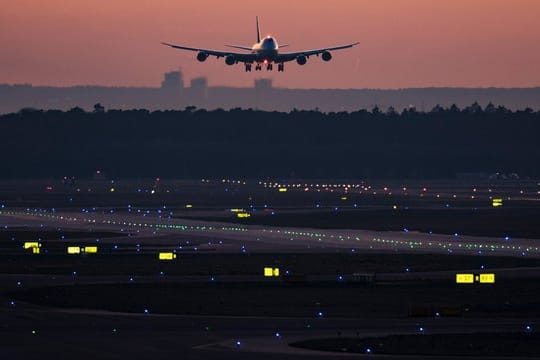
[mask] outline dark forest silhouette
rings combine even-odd
[[[427,113],[412,108],[401,111],[375,109],[352,112],[324,113],[316,111],[269,112],[247,109],[217,110],[209,111],[189,107],[182,111],[107,110],[97,105],[92,113],[75,107],[69,111],[24,109],[16,113],[0,116],[1,178],[33,178],[70,176],[89,177],[99,168],[112,177],[135,178],[164,177],[177,178],[222,177],[227,176],[257,178],[268,177],[334,178],[453,178],[460,173],[515,173],[530,177],[540,177],[540,113],[529,109],[514,111],[491,105],[483,108],[476,103],[463,109],[453,106],[446,108],[437,106]]]

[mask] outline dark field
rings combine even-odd
[[[512,318],[538,318],[540,314],[540,300],[537,296],[540,291],[540,283],[536,281],[518,280],[499,281],[495,284],[469,285],[456,285],[453,278],[443,281],[398,281],[369,284],[351,281],[301,282],[278,281],[238,282],[222,282],[217,275],[213,281],[210,277],[201,282],[184,282],[170,283],[157,280],[153,283],[138,283],[136,278],[131,284],[125,279],[124,283],[64,286],[43,288],[13,293],[8,296],[17,300],[26,301],[48,306],[105,310],[124,312],[144,313],[147,308],[149,312],[167,314],[228,315],[314,318],[321,317],[362,318],[366,317],[387,318],[423,317],[450,316]]]
[[[460,334],[435,334],[395,335],[376,338],[348,338],[316,339],[292,343],[291,346],[317,350],[371,354],[430,355],[442,355],[473,356],[518,357],[537,358],[540,351],[540,333],[482,333]]]
[[[244,275],[261,276],[263,267],[268,266],[279,267],[283,273],[287,270],[291,275],[298,276],[329,275],[329,276],[350,275],[356,273],[397,273],[433,271],[444,271],[468,269],[472,271],[487,271],[500,268],[540,267],[540,259],[501,257],[492,256],[478,257],[455,255],[410,254],[404,253],[394,254],[370,252],[346,253],[338,253],[288,254],[284,253],[264,254],[250,254],[193,253],[189,250],[177,250],[177,259],[172,262],[160,261],[157,256],[158,251],[170,251],[170,246],[152,246],[150,250],[144,245],[139,248],[141,252],[137,254],[135,245],[122,245],[116,250],[102,246],[99,254],[73,255],[65,255],[65,244],[56,244],[56,253],[35,255],[31,254],[9,255],[0,255],[0,272],[15,274],[70,274],[74,272],[82,276],[107,275],[156,275],[163,272],[169,275]],[[55,249],[47,244],[43,246],[50,248]],[[21,253],[25,252],[21,249],[17,249]]]

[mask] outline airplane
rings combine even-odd
[[[273,63],[277,64],[278,72],[284,72],[284,62],[296,60],[299,65],[305,65],[309,57],[313,55],[317,56],[321,55],[323,61],[330,61],[332,57],[331,51],[350,48],[358,44],[358,42],[346,45],[288,53],[280,53],[278,44],[276,38],[271,36],[267,36],[261,40],[258,17],[256,17],[257,42],[251,47],[235,45],[226,45],[226,46],[243,50],[250,51],[250,53],[244,53],[220,51],[182,46],[168,43],[161,44],[178,49],[198,52],[196,57],[198,61],[203,62],[210,56],[214,56],[217,58],[224,57],[226,65],[233,65],[239,63],[244,63],[246,72],[250,72],[254,63],[256,71],[261,71],[264,64],[268,72],[273,69]],[[289,45],[281,45],[282,48]]]

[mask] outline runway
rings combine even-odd
[[[441,254],[450,253],[472,255],[491,255],[540,258],[540,248],[536,239],[515,239],[507,240],[498,238],[451,235],[428,234],[415,232],[382,232],[358,230],[337,230],[298,228],[279,228],[254,225],[243,225],[195,220],[152,217],[134,214],[111,214],[89,213],[1,210],[0,221],[8,226],[52,226],[65,228],[92,230],[110,230],[137,234],[137,242],[150,244],[165,235],[186,234],[209,240],[198,248],[199,252],[210,248],[214,251],[225,252],[240,252],[244,251],[257,252],[296,252],[327,251],[331,249],[339,249],[351,251],[366,250],[401,252],[415,252]],[[109,241],[104,238],[103,243]]]

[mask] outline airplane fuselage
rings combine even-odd
[[[274,61],[277,57],[279,49],[279,46],[276,39],[270,36],[267,36],[258,43],[254,44],[252,47],[252,53],[258,55],[258,62],[262,62],[266,61],[270,62]]]

